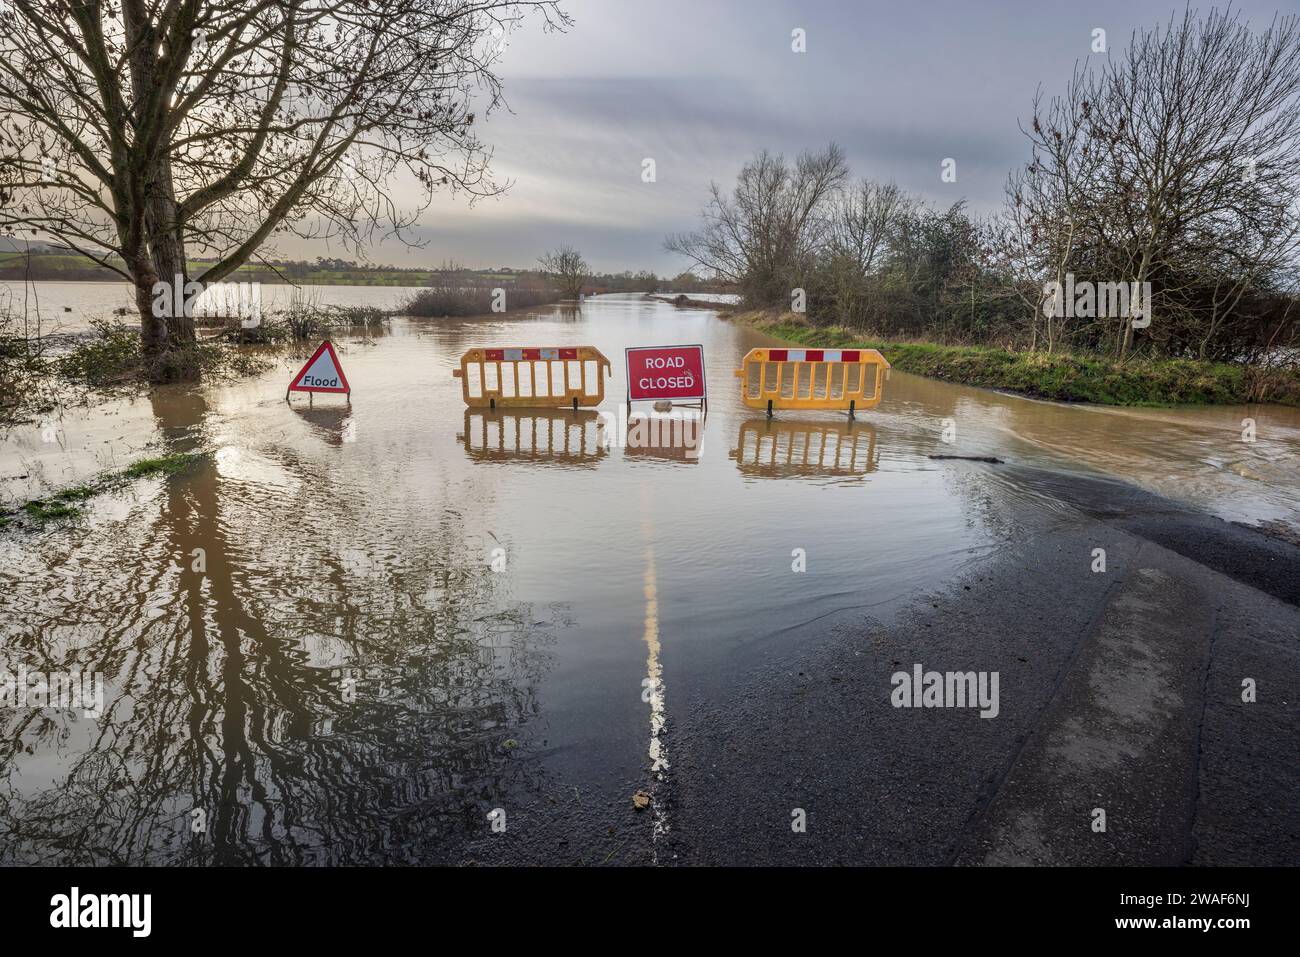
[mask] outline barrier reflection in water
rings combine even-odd
[[[626,456],[657,458],[697,464],[701,456],[705,419],[705,413],[675,409],[671,414],[635,412],[628,415],[621,433],[625,436],[624,452]]]
[[[458,436],[471,460],[487,462],[527,462],[568,467],[595,467],[608,456],[608,441],[601,433],[601,420],[598,412],[586,410],[527,409],[518,410],[467,408],[464,414],[464,428]]]
[[[860,476],[876,471],[879,464],[876,429],[868,424],[857,422],[827,422],[778,420],[760,417],[746,420],[741,424],[735,448],[730,454],[743,474],[764,477],[813,476]]]

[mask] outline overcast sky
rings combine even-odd
[[[999,206],[1007,172],[1028,157],[1017,121],[1028,116],[1037,85],[1049,94],[1062,91],[1077,60],[1089,60],[1094,28],[1105,28],[1113,56],[1137,26],[1164,22],[1178,6],[1169,0],[817,0],[561,0],[576,22],[566,34],[542,33],[536,20],[512,36],[500,70],[511,112],[499,111],[479,131],[495,149],[495,174],[514,183],[506,195],[471,206],[461,200],[437,199],[416,231],[429,245],[409,251],[394,243],[373,248],[373,261],[430,266],[452,259],[469,266],[532,265],[544,249],[566,242],[578,246],[598,271],[650,269],[671,276],[689,264],[662,249],[664,234],[694,228],[711,179],[730,185],[744,161],[762,147],[790,155],[834,141],[845,147],[854,174],[897,183],[941,204],[965,197],[977,212]],[[1247,0],[1233,4],[1258,28],[1297,4]],[[957,182],[941,182],[941,162],[956,159]],[[791,31],[805,30],[807,52],[791,52]],[[642,160],[655,159],[657,182],[642,183]]]

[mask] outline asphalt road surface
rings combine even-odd
[[[948,468],[985,470],[983,482],[1013,477],[1019,495],[988,500],[1005,534],[1000,548],[967,564],[951,583],[881,621],[841,615],[769,641],[742,671],[726,654],[676,655],[664,669],[676,705],[663,737],[671,762],[648,807],[585,803],[579,788],[557,784],[517,813],[510,833],[465,845],[453,857],[459,861],[636,864],[1146,865],[1293,864],[1300,858],[1300,806],[1296,802],[1300,731],[1300,548],[1120,483],[1005,465],[952,462]],[[999,713],[982,719],[978,708],[905,708],[891,704],[891,674],[919,665],[939,671],[997,671]],[[1098,548],[1105,550],[1105,571],[1094,570]]]

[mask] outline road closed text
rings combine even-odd
[[[707,398],[703,361],[702,347],[697,345],[683,346],[639,347],[627,349],[628,399],[633,400],[695,400]]]

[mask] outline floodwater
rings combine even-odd
[[[128,284],[111,282],[45,281],[32,282],[0,281],[0,310],[28,318],[27,331],[30,335],[50,335],[80,333],[91,330],[91,320],[113,315],[119,309],[127,310],[121,321],[133,325],[138,324],[134,288]],[[397,286],[326,285],[297,286],[275,283],[262,283],[260,290],[262,310],[269,312],[289,306],[297,295],[308,302],[326,306],[373,306],[388,310],[397,309],[419,291],[419,287]]]
[[[82,521],[0,531],[0,664],[34,671],[95,671],[104,679],[103,713],[0,707],[0,863],[364,863],[463,860],[501,824],[562,798],[621,814],[675,772],[669,737],[677,691],[661,677],[674,654],[726,672],[778,645],[894,610],[996,548],[1006,532],[980,503],[990,495],[1023,495],[991,466],[932,461],[929,454],[974,455],[1119,476],[1235,520],[1300,528],[1300,412],[1274,407],[1129,411],[1045,404],[893,373],[880,408],[857,419],[785,412],[772,421],[740,404],[733,370],[746,350],[769,340],[714,316],[628,295],[514,316],[444,321],[395,320],[385,336],[336,342],[353,397],[284,398],[285,385],[305,353],[250,381],[166,390],[80,409],[0,435],[0,496],[19,501],[160,451],[210,451],[190,472],[93,499]],[[452,369],[468,347],[596,345],[613,363],[603,412],[466,411]],[[629,448],[621,352],[626,345],[703,343],[711,396],[698,453],[671,443]],[[657,833],[672,826],[656,805],[638,819]],[[1256,442],[1242,441],[1242,419],[1254,419]]]

